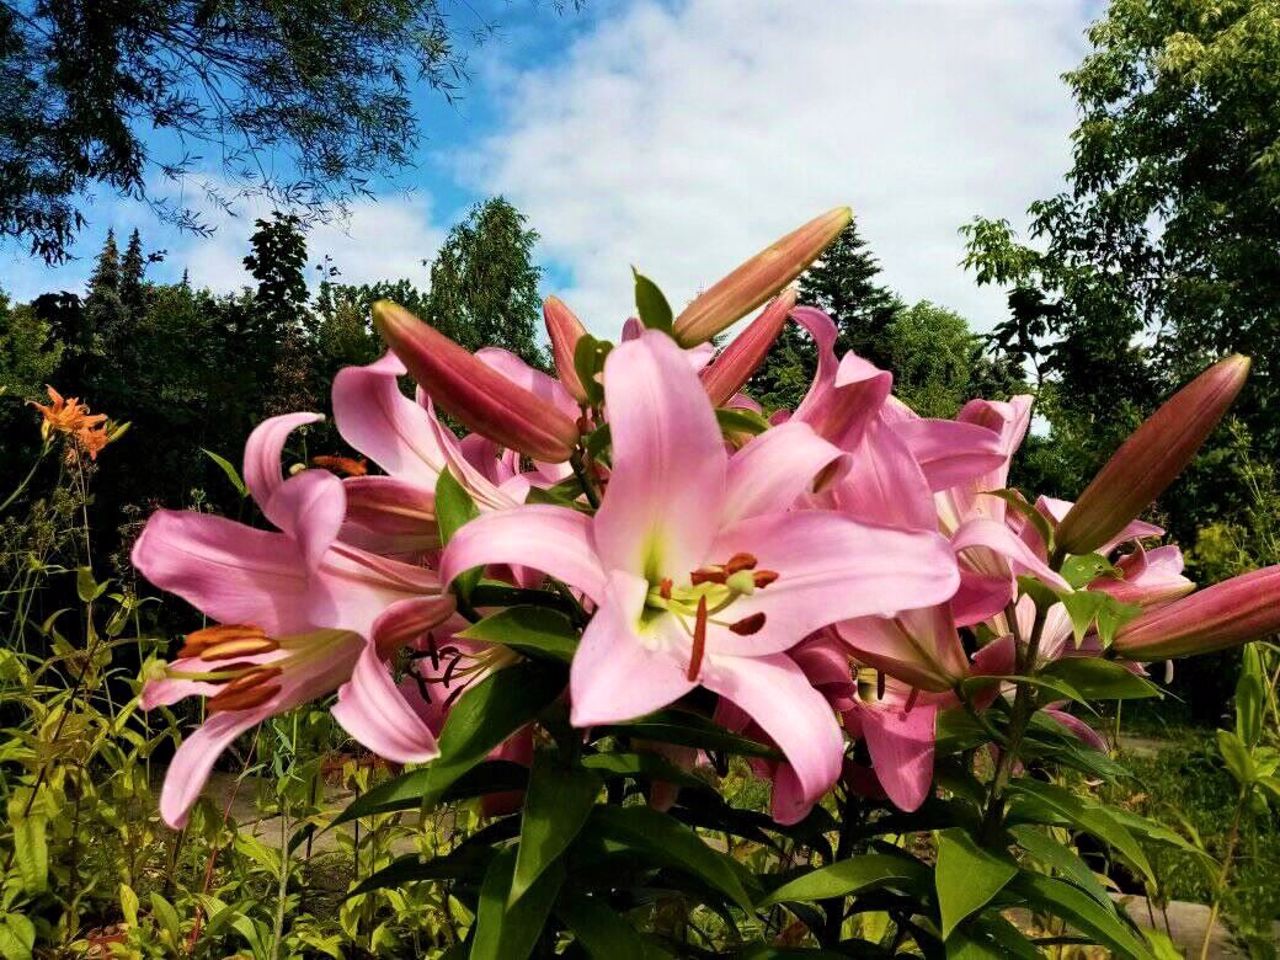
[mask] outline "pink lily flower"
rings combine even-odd
[[[580,404],[587,403],[587,394],[578,376],[575,364],[575,353],[578,342],[586,331],[579,319],[558,297],[548,295],[543,306],[544,322],[552,349],[552,355],[558,379],[572,398]]]
[[[794,766],[806,796],[821,795],[840,772],[841,734],[829,708],[785,651],[828,622],[860,615],[884,614],[944,600],[954,591],[958,578],[947,545],[937,534],[872,527],[827,511],[785,512],[815,481],[843,468],[843,455],[799,422],[769,430],[729,457],[704,388],[677,345],[662,332],[648,331],[614,349],[606,362],[604,388],[612,436],[612,469],[602,505],[594,517],[553,505],[529,505],[483,515],[460,529],[441,557],[441,577],[447,582],[471,567],[497,563],[529,564],[579,590],[597,606],[571,667],[571,722],[580,727],[627,721],[659,709],[702,685],[741,707],[775,740]]]
[[[285,480],[280,457],[287,437],[295,428],[323,419],[319,414],[299,413],[270,418],[254,430],[246,444],[244,479],[254,500],[279,532],[256,529],[221,517],[189,511],[159,510],[151,517],[133,549],[132,562],[155,586],[183,597],[216,622],[253,624],[272,637],[307,633],[317,629],[347,630],[367,635],[378,617],[389,605],[404,599],[428,599],[447,615],[452,609],[452,598],[442,595],[439,578],[431,570],[372,554],[339,540],[346,513],[346,489],[342,480],[323,470],[307,470]]]

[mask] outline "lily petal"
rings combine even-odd
[[[338,702],[331,708],[331,713],[351,736],[378,755],[395,763],[427,762],[440,754],[435,736],[398,690],[387,667],[379,657],[376,645],[368,642],[354,668],[350,680],[338,689]]]
[[[932,780],[935,746],[935,726],[937,707],[921,702],[908,711],[888,706],[859,706],[857,712],[874,770],[890,800],[901,810],[911,812],[918,809],[928,795]]]
[[[612,439],[613,465],[607,494],[594,522],[595,543],[605,567],[641,575],[692,570],[703,562],[718,525],[726,487],[727,458],[718,423],[700,381],[675,341],[660,331],[647,331],[613,349],[605,363],[604,386]]]
[[[691,642],[671,615],[664,614],[640,623],[648,587],[646,580],[622,571],[614,571],[598,608],[581,641],[570,667],[571,721],[577,728],[630,720],[667,706],[697,686],[686,677]]]
[[[843,736],[834,714],[824,697],[814,688],[798,665],[784,654],[761,657],[710,656],[702,672],[703,685],[731,701],[751,717],[778,746],[790,764],[799,791],[784,789],[775,793],[773,815],[782,824],[797,822],[834,784],[840,773],[844,754]]]
[[[793,421],[770,429],[752,439],[730,458],[727,476],[726,504],[723,522],[727,524],[761,514],[787,511],[801,495],[836,482],[851,468],[851,458],[829,442],[820,438],[805,422]]]
[[[740,655],[760,655],[785,651],[822,626],[860,616],[892,616],[899,611],[942,603],[954,593],[960,579],[947,542],[936,533],[899,530],[859,523],[828,511],[801,511],[789,514],[773,514],[745,520],[723,531],[712,549],[712,555],[727,557],[743,551],[757,557],[759,569],[779,572],[778,580],[734,601],[731,610],[735,619],[764,612],[765,626],[753,635],[717,634],[717,650]]]
[[[290,434],[299,427],[323,420],[322,414],[302,412],[268,418],[254,429],[246,442],[243,466],[245,485],[268,519],[279,528],[289,532],[289,527],[272,515],[271,503],[276,492],[285,482],[282,470],[282,452]]]
[[[468,522],[457,531],[443,553],[440,564],[441,581],[447,584],[469,568],[494,564],[530,565],[581,591],[598,603],[605,595],[606,574],[597,558],[593,544],[590,518],[572,509],[548,504],[529,504],[507,510],[484,514]]]
[[[272,714],[272,709],[264,708],[254,711],[234,711],[215,714],[184,740],[175,753],[166,774],[159,802],[161,816],[171,828],[180,829],[186,825],[190,810],[198,798],[218,757],[239,735]]]

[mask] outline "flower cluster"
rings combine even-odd
[[[67,455],[72,461],[82,453],[87,454],[91,460],[96,460],[98,454],[110,442],[118,438],[128,426],[113,426],[105,414],[91,414],[88,406],[76,398],[65,398],[51,386],[46,386],[50,404],[31,403],[41,414],[41,436],[48,443],[56,433],[68,440]]]
[[[218,624],[190,635],[175,661],[154,667],[142,699],[148,709],[193,694],[207,697],[207,722],[180,747],[161,796],[165,820],[180,826],[220,750],[263,718],[337,691],[333,714],[352,736],[393,763],[427,762],[438,756],[446,717],[475,685],[533,655],[513,636],[504,644],[492,623],[541,602],[572,626],[564,700],[571,727],[585,730],[628,723],[675,704],[770,748],[756,769],[773,780],[773,818],[796,823],[839,781],[913,810],[929,795],[940,716],[957,711],[978,720],[996,703],[1026,709],[1018,679],[1085,657],[1141,674],[1141,663],[1239,644],[1280,627],[1280,569],[1262,570],[1195,593],[1176,546],[1155,544],[1163,531],[1137,518],[1186,465],[1243,386],[1249,362],[1233,356],[1208,369],[1137,430],[1074,504],[1009,489],[1009,468],[1032,418],[1031,397],[970,401],[953,420],[922,418],[892,395],[893,376],[852,353],[837,357],[835,325],[787,286],[849,222],[844,208],[815,219],[750,260],[674,316],[655,286],[637,276],[638,313],[616,345],[593,338],[562,301],[549,297],[544,309],[556,377],[498,349],[468,352],[393,303],[376,304],[373,322],[391,350],[373,365],[342,370],[333,384],[333,415],[340,436],[365,459],[314,458],[309,469],[286,470],[281,461],[290,433],[321,418],[309,412],[272,418],[248,438],[243,477],[270,530],[203,514],[159,511],[134,548],[134,563],[155,585],[183,596]],[[798,408],[768,417],[742,390],[787,321],[805,328],[817,355],[816,377]],[[496,748],[501,757],[528,762],[534,731],[526,724]],[[1092,729],[1055,703],[1044,712],[1069,733],[1096,742]],[[709,341],[763,303],[766,308],[718,353]],[[692,765],[696,750],[660,744],[667,758]],[[437,407],[470,431],[459,439],[437,416]],[[412,400],[398,386],[406,372],[419,386]],[[650,802],[670,802],[655,786]]]

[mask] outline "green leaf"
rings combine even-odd
[[[439,473],[434,494],[436,515],[442,546],[447,545],[454,535],[464,524],[478,515],[478,510],[471,496],[454,476],[451,469],[444,469]],[[470,595],[471,591],[479,581],[483,573],[483,567],[476,567],[458,576],[454,582],[454,589],[465,601]]]
[[[1106,592],[1082,590],[1060,596],[1061,600],[1071,619],[1076,645],[1080,645],[1091,626],[1095,627],[1103,648],[1109,648],[1119,627],[1140,613],[1142,609],[1136,605],[1124,604]]]
[[[607,341],[600,340],[589,334],[582,334],[575,348],[574,359],[575,371],[587,394],[588,402],[591,406],[597,406],[603,402],[603,389],[601,377],[605,361],[613,345]]]
[[[249,495],[247,487],[236,468],[231,462],[219,455],[205,448],[201,448],[202,452],[218,465],[243,499]]]
[[[181,942],[181,924],[177,913],[173,906],[162,896],[157,892],[153,891],[150,895],[150,899],[153,915],[157,920],[162,929],[167,933],[175,944]]]
[[[1261,735],[1264,710],[1266,705],[1267,680],[1261,656],[1255,643],[1246,644],[1242,653],[1242,669],[1235,689],[1236,736],[1248,747],[1256,746]]]
[[[495,844],[509,839],[514,835],[516,823],[513,817],[496,821],[472,836],[446,855],[423,859],[417,853],[400,856],[381,869],[376,871],[345,895],[349,898],[379,889],[402,887],[409,883],[426,881],[457,880],[480,882],[497,852]]]
[[[1059,571],[1065,580],[1076,590],[1082,589],[1101,576],[1109,574],[1117,575],[1120,571],[1100,554],[1092,553],[1083,555],[1070,555],[1064,561]]]
[[[16,913],[0,916],[0,957],[4,960],[32,960],[36,934],[34,925],[27,917]]]
[[[84,603],[89,603],[97,599],[108,589],[110,581],[99,584],[95,579],[91,568],[87,566],[79,566],[76,572],[76,583],[78,598]]]
[[[938,855],[935,876],[943,938],[947,938],[959,923],[988,903],[1008,882],[1017,872],[1016,866],[1007,859],[977,845],[963,829],[953,828],[938,833]]]
[[[1245,786],[1253,782],[1256,772],[1251,753],[1234,731],[1218,730],[1216,734],[1218,748],[1229,771],[1240,785]]]
[[[509,607],[472,625],[458,635],[463,638],[501,644],[525,653],[547,656],[566,662],[570,661],[577,648],[579,635],[567,617],[556,611],[543,607],[526,605]]]
[[[1052,810],[1073,826],[1102,840],[1123,856],[1130,864],[1140,871],[1153,887],[1156,883],[1151,865],[1141,846],[1128,829],[1112,816],[1109,810],[1099,804],[1087,802],[1061,787],[1025,778],[1019,778],[1009,784],[1010,795],[1032,797]]]
[[[591,826],[608,840],[621,843],[658,863],[692,875],[729,897],[743,909],[752,910],[752,900],[735,861],[706,844],[695,831],[668,815],[644,806],[616,807],[596,806],[590,818]]]
[[[535,757],[524,805],[518,854],[510,890],[511,903],[520,898],[564,851],[578,834],[591,812],[603,784],[599,774],[581,767],[561,765],[552,751],[539,751]]]
[[[573,933],[587,954],[596,960],[657,960],[670,955],[655,943],[642,936],[630,923],[598,898],[580,894],[562,895],[555,908],[556,914]]]
[[[715,411],[717,421],[723,434],[727,436],[740,435],[754,436],[765,432],[769,427],[768,421],[762,416],[753,411],[733,408],[720,408]]]
[[[782,756],[776,749],[752,739],[735,734],[699,715],[676,709],[669,709],[656,712],[631,723],[593,728],[597,735],[619,735],[750,756],[756,756],[776,759]]]
[[[1006,960],[1012,956],[1023,960],[1040,960],[1043,956],[1033,943],[1003,917],[988,915],[964,925],[946,940],[946,960]]]
[[[562,669],[532,662],[525,662],[496,671],[463,694],[449,712],[438,740],[441,754],[428,766],[373,789],[354,801],[334,821],[334,825],[364,816],[386,812],[391,804],[434,805],[458,779],[482,761],[490,751],[535,717],[564,690],[565,680]]]
[[[1145,944],[1110,905],[1105,906],[1067,882],[1028,872],[1021,872],[1008,883],[1008,891],[1023,898],[1034,910],[1046,912],[1063,919],[1085,935],[1127,957],[1149,960],[1151,954]]]
[[[759,904],[760,908],[787,901],[804,902],[841,897],[871,889],[887,886],[912,888],[927,883],[930,873],[921,863],[904,856],[881,854],[867,854],[804,873],[773,890]]]
[[[1019,845],[1041,864],[1060,872],[1100,903],[1105,905],[1110,902],[1105,889],[1085,862],[1072,850],[1038,827],[1028,824],[1014,825],[1010,831]]]
[[[481,888],[475,926],[471,942],[470,960],[523,960],[531,954],[542,932],[564,879],[563,864],[557,863],[543,874],[527,893],[513,903],[510,894],[516,861],[516,850],[508,849],[502,851],[494,858],[485,874]]]
[[[657,753],[642,752],[632,753],[618,753],[611,752],[590,755],[582,759],[582,765],[607,777],[628,777],[639,779],[664,781],[683,786],[702,788],[708,787],[706,781],[683,769]]]
[[[673,312],[665,296],[653,281],[641,274],[633,268],[635,283],[635,297],[637,310],[640,321],[646,328],[671,333],[674,319]]]
[[[49,862],[46,831],[47,821],[41,802],[34,803],[29,811],[25,810],[24,792],[11,797],[8,804],[9,826],[12,832],[13,856],[23,888],[27,893],[36,894],[47,890]]]
[[[1111,700],[1147,698],[1161,695],[1160,689],[1154,684],[1142,677],[1135,674],[1116,662],[1095,657],[1069,657],[1053,661],[1044,668],[1042,675],[1065,681],[1086,698],[1096,700],[1102,699]]]

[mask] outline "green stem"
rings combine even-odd
[[[1207,960],[1213,932],[1221,907],[1222,895],[1228,881],[1238,841],[1244,809],[1250,794],[1250,785],[1242,784],[1229,830],[1226,849],[1214,893],[1214,899],[1202,941],[1199,956],[1201,960]]]
[[[51,448],[51,444],[46,442],[42,448],[40,453],[34,461],[28,473],[18,486],[0,505],[0,513],[6,509],[22,494],[33,478],[39,466]]]
[[[993,840],[1003,820],[1004,808],[1004,793],[1018,758],[1018,753],[1027,728],[1035,711],[1033,687],[1027,683],[1019,681],[1011,713],[1007,743],[1000,753],[981,829],[982,836],[989,841]],[[1018,674],[1025,675],[1034,670],[1038,656],[1038,650],[1046,620],[1047,611],[1038,605],[1030,637],[1024,651],[1019,653]]]
[[[601,502],[599,494],[587,471],[580,451],[575,451],[570,458],[570,465],[581,486],[589,504],[594,508],[598,509]]]

